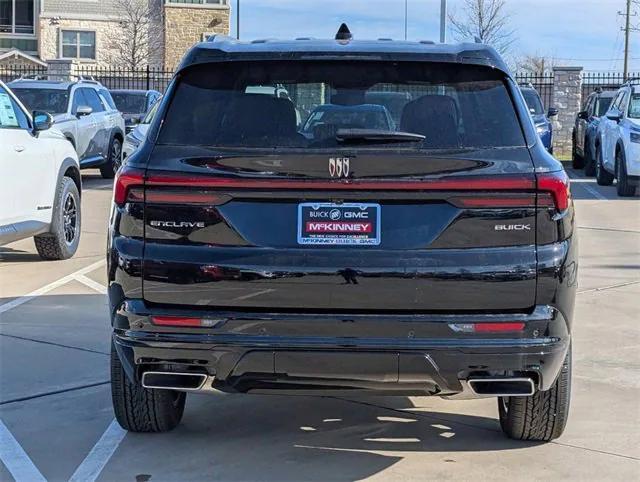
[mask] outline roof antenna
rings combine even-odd
[[[336,40],[350,40],[354,37],[353,36],[348,27],[346,23],[342,23],[335,37]]]

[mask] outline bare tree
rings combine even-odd
[[[455,10],[449,14],[450,25],[455,38],[460,41],[477,38],[484,43],[492,46],[503,55],[508,51],[515,40],[514,31],[509,28],[510,15],[506,8],[506,0],[462,0],[462,11],[459,15]]]
[[[120,12],[119,35],[108,39],[106,53],[107,61],[114,66],[135,70],[146,67],[149,63],[150,58],[163,48],[160,29],[161,21],[160,10],[153,0],[114,0],[114,7]]]
[[[522,72],[533,74],[543,74],[552,70],[555,65],[555,59],[546,57],[537,53],[534,55],[527,55],[518,61],[516,70]]]

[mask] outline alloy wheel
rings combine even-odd
[[[122,159],[121,160],[122,148],[120,142],[116,140],[112,143],[111,154],[111,158],[114,172],[117,172],[121,165]]]
[[[78,215],[75,197],[70,193],[67,194],[64,200],[63,209],[63,226],[65,242],[69,245],[73,244],[77,234],[77,225]]]

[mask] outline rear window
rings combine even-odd
[[[609,108],[613,99],[612,97],[601,97],[597,99],[596,104],[595,114],[597,117],[601,117],[605,115]]]
[[[538,94],[535,90],[523,90],[522,92],[530,112],[533,115],[540,115],[544,114],[544,109],[540,98]]]
[[[123,93],[113,92],[111,95],[118,110],[123,113],[128,114],[138,114],[146,112],[146,95],[142,93]]]
[[[369,135],[354,142],[354,149],[374,145],[378,148],[450,149],[525,146],[525,141],[503,75],[498,70],[455,64],[392,62],[344,62],[303,61],[299,62],[239,62],[191,67],[180,76],[158,139],[159,144],[265,148],[333,148],[345,143],[344,131],[350,131],[349,142],[354,140],[353,130],[366,130]],[[415,136],[381,135],[390,132],[411,133]]]
[[[628,115],[629,118],[640,119],[640,94],[633,94],[630,101]]]
[[[149,111],[141,122],[141,124],[150,124],[153,119],[155,116],[160,104],[161,104],[160,100],[160,96],[155,102]]]
[[[67,90],[57,89],[20,88],[12,88],[12,90],[26,108],[30,111],[38,110],[47,112],[51,114],[57,114],[66,113],[69,99],[69,94]]]
[[[117,110],[117,108],[113,99],[109,91],[105,89],[99,89],[98,91],[101,96],[103,97],[104,101],[109,107],[110,109]]]

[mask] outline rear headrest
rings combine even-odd
[[[241,94],[230,103],[221,127],[224,132],[224,137],[240,137],[244,139],[260,139],[266,137],[282,137],[291,136],[296,133],[297,125],[295,107],[290,100],[262,94]]]
[[[401,130],[421,134],[426,136],[426,143],[435,147],[455,147],[458,143],[458,112],[456,102],[452,97],[444,95],[425,95],[405,105],[401,118]]]

